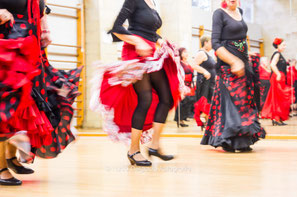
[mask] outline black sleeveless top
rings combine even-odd
[[[283,74],[287,75],[287,63],[285,59],[281,53],[277,51],[273,53],[271,60],[273,59],[276,54],[280,54],[280,57],[278,63],[277,61],[277,65],[276,65],[279,71],[285,73]]]
[[[203,51],[207,56],[208,59],[199,65],[208,71],[211,75],[211,76],[210,80],[215,80],[216,72],[216,64],[215,60],[204,51]]]
[[[142,37],[155,43],[161,37],[155,32],[162,26],[162,21],[157,11],[149,7],[149,5],[143,0],[125,0],[124,4],[119,14],[116,19],[116,20],[112,29],[109,33],[113,33],[123,34],[130,35],[134,34]],[[128,18],[129,25],[128,30],[123,27],[123,23],[127,20]],[[117,38],[114,34],[112,34],[114,42],[122,40]]]

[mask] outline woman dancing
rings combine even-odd
[[[295,95],[293,96],[291,100],[295,99],[295,102],[292,101],[292,114],[293,116],[297,116],[297,66],[296,59],[292,59],[294,60],[291,60],[289,69],[288,74],[287,80],[288,84],[292,85],[293,86],[295,91]]]
[[[195,99],[194,95],[195,90],[194,89],[193,78],[194,72],[191,66],[188,62],[188,54],[186,49],[184,48],[180,48],[179,51],[181,62],[181,64],[185,72],[185,85],[191,89],[191,91],[179,104],[179,105],[176,110],[175,114],[174,121],[176,121],[178,126],[184,127],[188,127],[188,125],[183,121],[185,121],[192,116]]]
[[[285,59],[282,54],[286,47],[286,43],[283,39],[279,38],[275,38],[273,45],[276,50],[273,54],[271,60],[271,68],[273,72],[270,81],[271,86],[270,87],[267,98],[263,107],[262,112],[262,118],[271,119],[273,125],[281,126],[288,125],[282,121],[284,121],[289,119],[290,110],[290,106],[292,102],[292,97],[294,103],[295,99],[293,98],[294,92],[293,88],[287,84],[287,63]]]
[[[97,86],[97,96],[95,93],[91,102],[91,108],[102,112],[105,119],[104,130],[108,132],[111,138],[115,140],[125,141],[127,143],[131,142],[127,157],[130,161],[132,165],[145,166],[150,166],[153,164],[140,153],[140,141],[141,137],[145,138],[148,130],[152,129],[152,124],[154,121],[153,128],[152,142],[149,147],[149,155],[158,157],[164,160],[170,160],[174,158],[172,155],[165,155],[161,152],[160,145],[160,136],[163,130],[169,110],[175,106],[180,98],[180,90],[184,88],[184,74],[180,65],[177,50],[167,42],[162,42],[162,38],[155,32],[161,27],[162,23],[161,19],[152,0],[125,0],[124,4],[115,22],[111,32],[115,41],[124,41],[122,57],[123,62],[118,63],[105,67],[101,67],[103,70],[102,80],[98,83],[93,83]],[[127,18],[129,22],[128,30],[122,26]],[[161,49],[156,51],[156,43],[161,44]]]
[[[253,78],[253,73],[249,63],[248,49],[246,40],[248,27],[242,17],[242,11],[238,6],[238,0],[227,0],[222,2],[222,8],[217,9],[214,13],[213,19],[212,45],[218,57],[217,72],[217,77],[214,96],[211,106],[210,114],[205,134],[202,140],[201,144],[206,145],[210,145],[216,147],[221,147],[228,152],[234,152],[237,150],[243,152],[253,150],[249,147],[261,138],[265,138],[265,131],[260,125],[257,114],[258,112],[254,101]]]
[[[16,148],[19,148],[22,162],[31,162],[36,151],[44,147],[50,147],[50,149],[41,151],[47,155],[47,152],[54,152],[55,156],[65,148],[67,144],[73,140],[69,122],[71,119],[66,112],[66,108],[63,103],[67,102],[68,109],[74,95],[72,93],[76,88],[72,82],[67,80],[70,75],[58,76],[60,72],[45,64],[41,58],[42,52],[41,47],[46,47],[50,42],[49,31],[43,28],[48,26],[41,22],[44,9],[44,0],[9,0],[1,2],[0,7],[1,26],[0,27],[1,42],[0,73],[0,129],[0,185],[19,185],[23,183],[19,180],[14,178],[8,169],[9,168],[18,174],[29,174],[34,172],[33,170],[26,168],[19,163],[15,156],[16,152]],[[71,80],[78,82],[73,76]],[[5,159],[5,151],[7,159]]]
[[[206,124],[201,121],[200,116],[202,112],[204,116],[206,121],[207,122],[209,114],[210,108],[215,86],[215,80],[216,72],[215,68],[216,64],[215,60],[207,53],[211,50],[212,50],[211,38],[206,36],[203,36],[200,40],[202,48],[198,53],[195,59],[195,63],[196,65],[200,65],[204,70],[203,71],[204,75],[202,74],[203,78],[197,77],[196,88],[196,97],[197,101],[195,105],[195,119],[198,126],[200,126],[202,131],[203,131],[205,125]]]
[[[271,71],[269,66],[269,62],[267,58],[266,57],[262,57],[260,60],[260,65],[259,69],[260,77],[260,81],[261,85],[260,86],[261,104],[260,104],[261,106],[259,110],[260,111],[262,111],[263,106],[266,100],[270,87],[270,81]]]

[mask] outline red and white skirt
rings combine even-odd
[[[98,72],[93,80],[93,94],[91,100],[90,106],[93,111],[101,112],[103,119],[103,130],[108,133],[109,137],[114,141],[122,141],[129,145],[130,139],[133,113],[138,103],[138,99],[133,87],[133,83],[142,79],[143,74],[155,72],[164,69],[169,81],[171,93],[176,107],[178,101],[187,93],[188,89],[184,83],[185,73],[180,63],[178,51],[176,50],[175,46],[168,42],[162,45],[161,49],[156,49],[155,43],[147,40],[145,40],[154,50],[153,56],[144,58],[138,56],[134,46],[127,43],[124,43],[122,54],[122,61],[107,65],[97,64],[98,68]],[[151,130],[155,111],[159,101],[158,96],[155,90],[152,90],[153,100],[145,121],[141,142],[144,143],[148,142],[151,138]]]

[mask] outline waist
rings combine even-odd
[[[248,54],[248,47],[246,39],[241,39],[243,40],[226,40],[226,45],[233,48],[242,53]]]
[[[126,42],[124,42],[122,50],[122,59],[123,61],[135,59],[140,59],[143,58],[136,53],[136,49],[135,46]],[[156,43],[146,39],[138,35],[134,35],[140,37],[142,39],[148,44],[152,47],[153,50],[151,56],[152,57],[156,49]]]
[[[140,28],[128,27],[129,31],[136,35],[137,35],[143,38],[152,42],[156,43],[159,37],[158,36],[156,32],[152,30],[142,29],[144,28]]]

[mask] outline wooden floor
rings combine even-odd
[[[7,197],[132,197],[231,197],[279,197],[292,197],[297,196],[297,140],[263,140],[255,145],[253,153],[237,154],[224,153],[220,150],[216,150],[210,147],[199,145],[201,139],[195,138],[162,138],[164,151],[178,155],[174,161],[164,162],[153,158],[153,166],[149,168],[131,167],[126,158],[127,149],[124,145],[110,142],[106,137],[80,137],[75,144],[71,145],[60,157],[52,160],[45,160],[37,159],[32,166],[36,171],[34,175],[16,176],[24,181],[21,187],[6,187],[0,186],[0,197]]]
[[[268,138],[277,139],[296,139],[297,141],[297,118],[296,116],[285,122],[289,125],[285,126],[272,126],[272,124],[271,120],[264,120],[262,119],[260,120],[261,124],[265,129],[268,135]],[[187,136],[191,137],[195,136],[200,138],[203,134],[200,127],[197,127],[197,126],[196,122],[192,119],[188,122],[185,123],[189,125],[189,127],[183,128],[178,128],[176,124],[176,122],[172,121],[174,116],[173,117],[174,113],[171,112],[168,119],[164,132],[165,137],[166,136],[182,136],[187,137]],[[80,130],[80,135],[83,136],[89,135],[94,136],[95,135],[101,136],[106,134],[101,130],[99,129],[82,129],[84,130]]]

